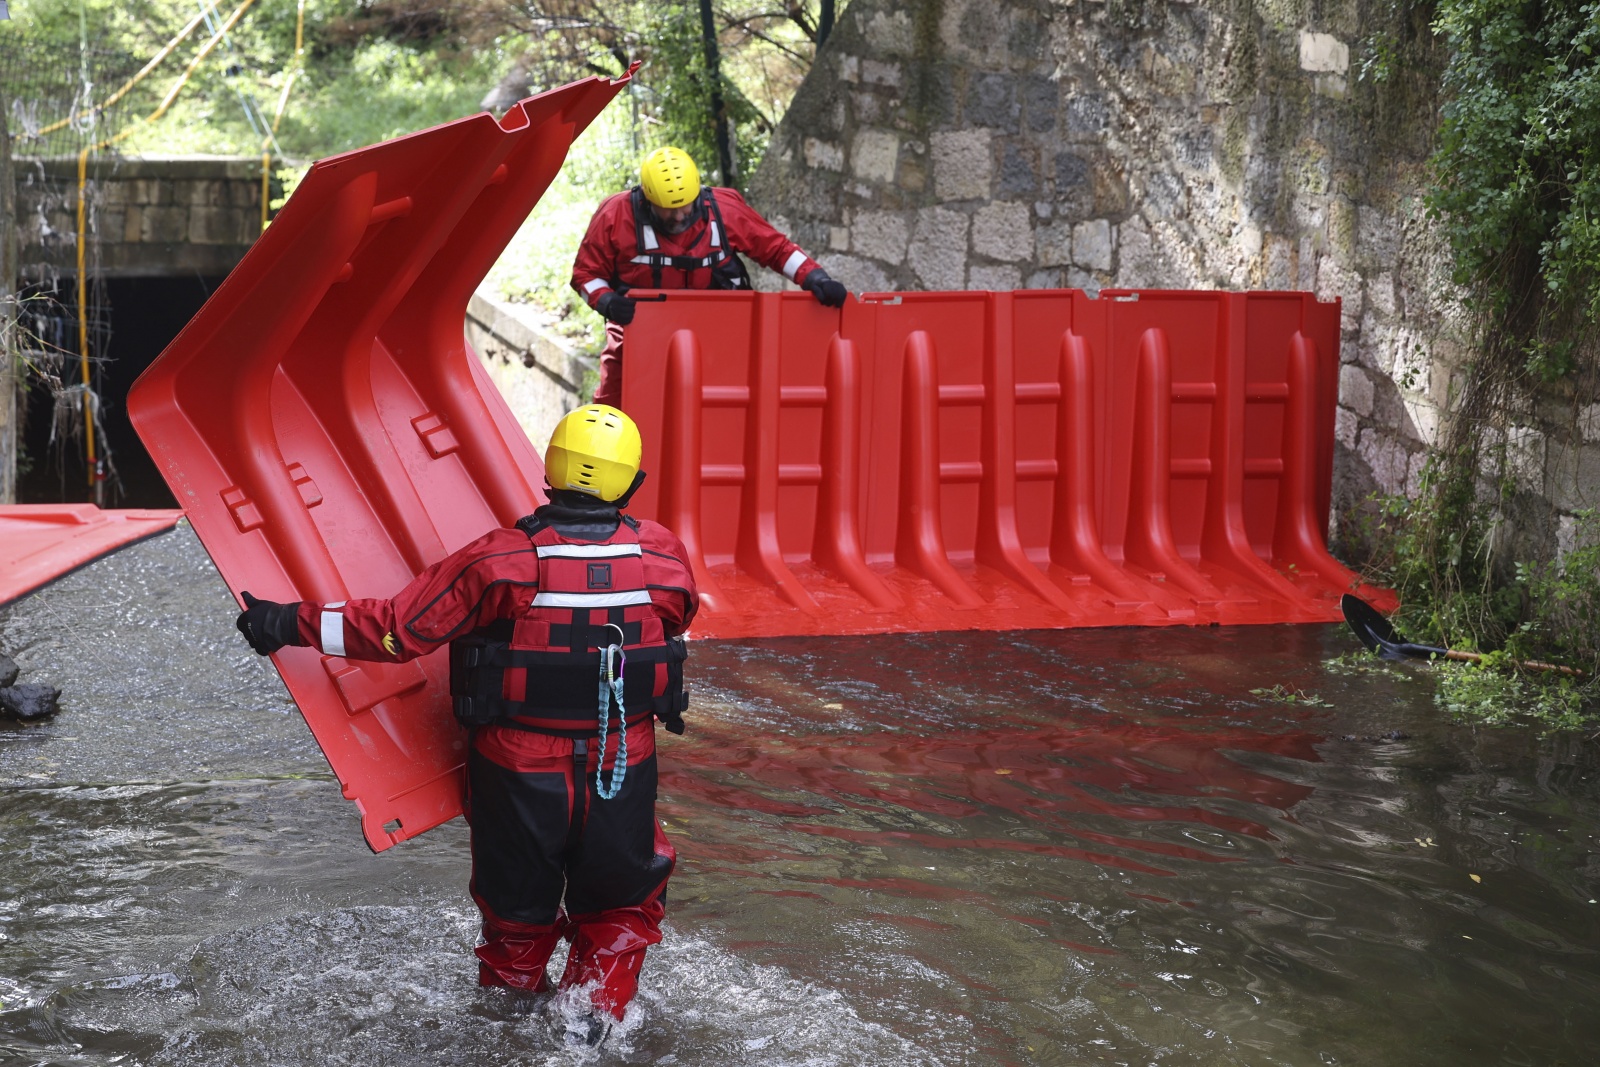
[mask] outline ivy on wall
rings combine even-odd
[[[1509,334],[1520,358],[1517,368],[1550,382],[1574,371],[1585,356],[1583,335],[1600,323],[1600,3],[1577,0],[1439,0],[1435,29],[1447,40],[1453,54],[1444,78],[1448,96],[1435,163],[1436,185],[1429,202],[1443,221],[1456,258],[1456,279],[1485,297],[1492,328]]]
[[[1554,518],[1545,502],[1542,536],[1531,489],[1519,486],[1511,463],[1518,436],[1563,405],[1572,415],[1595,398],[1600,366],[1600,3],[1595,0],[1435,0],[1433,30],[1448,47],[1443,109],[1427,204],[1452,249],[1454,281],[1467,293],[1476,349],[1425,472],[1419,498],[1384,500],[1376,540],[1388,550],[1388,574],[1407,608],[1406,626],[1440,643],[1548,654],[1599,665],[1600,559],[1589,544],[1600,537],[1600,519],[1592,510],[1575,517],[1578,549],[1556,563],[1547,562]]]

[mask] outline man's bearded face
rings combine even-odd
[[[651,210],[660,229],[671,236],[684,232],[694,221],[697,213],[698,202],[676,208],[667,208],[651,205]]]

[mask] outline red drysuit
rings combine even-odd
[[[600,753],[598,731],[586,738],[498,723],[474,728],[468,759],[468,819],[472,833],[472,894],[482,914],[479,984],[538,991],[546,989],[545,965],[561,937],[573,942],[560,987],[594,984],[593,1007],[619,1019],[635,992],[646,949],[659,941],[665,888],[676,858],[654,815],[656,776],[654,720],[630,707],[625,778],[615,796],[605,799],[596,792],[597,771],[614,784],[621,733],[613,729]],[[423,571],[393,599],[365,599],[333,604],[301,603],[296,619],[300,638],[327,654],[377,661],[403,661],[433,651],[449,641],[477,631],[538,632],[532,644],[551,644],[549,622],[536,623],[542,561],[530,533],[519,527],[495,530]],[[641,562],[644,589],[629,612],[654,614],[667,637],[682,633],[698,608],[694,582],[679,539],[648,519],[623,527],[618,507],[575,492],[559,491],[531,517],[562,553],[582,559],[623,540]],[[573,610],[570,631],[576,633],[622,620],[621,608]],[[539,667],[514,672],[530,692],[537,691]],[[598,664],[598,654],[589,643],[586,655]]]
[[[745,202],[736,190],[710,186],[702,190],[702,206],[693,222],[680,234],[668,234],[634,209],[643,199],[630,190],[607,197],[593,216],[576,258],[571,285],[592,308],[609,291],[626,292],[629,288],[672,289],[742,288],[749,284],[738,267],[731,278],[715,269],[737,251],[800,285],[818,264]],[[593,398],[596,403],[620,406],[623,327],[608,322],[606,346],[601,355],[601,379]],[[662,265],[663,258],[700,262],[695,266]]]

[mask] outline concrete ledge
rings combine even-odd
[[[131,156],[97,155],[88,160],[87,175],[92,178],[198,180],[260,180],[261,162],[260,156],[250,157],[212,155],[151,155]],[[13,166],[19,183],[25,181],[27,172],[44,173],[47,177],[76,181],[78,161],[76,156],[54,157],[33,157],[19,155],[14,157]]]
[[[584,354],[543,326],[527,306],[511,304],[480,288],[469,301],[465,324],[466,339],[478,355],[536,448],[542,449],[558,419],[590,398],[580,391],[586,373],[597,365],[596,358]]]

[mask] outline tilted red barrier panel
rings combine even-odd
[[[90,503],[74,504],[0,505],[0,606],[28,594],[71,571],[128,544],[168,530],[184,517],[181,510],[101,509]]]
[[[663,303],[642,303],[627,338],[623,405],[642,427],[650,477],[632,509],[676,529],[689,548],[706,602],[694,630],[706,637],[1089,626],[1338,621],[1338,596],[1358,583],[1326,550],[1338,361],[1339,307],[1302,293],[1153,291],[1031,291],[877,294],[829,313],[807,294],[671,293]]]
[[[497,526],[511,524],[542,502],[543,464],[463,339],[463,321],[469,297],[561,167],[572,141],[624,84],[595,78],[524,101],[498,123],[487,113],[315,164],[278,217],[186,329],[138,381],[128,400],[131,419],[230,588],[277,601],[391,596],[426,566]],[[363,663],[287,647],[273,659],[350,799],[359,804],[366,840],[379,850],[456,816],[461,810],[464,736],[450,715],[445,654],[401,664]]]

